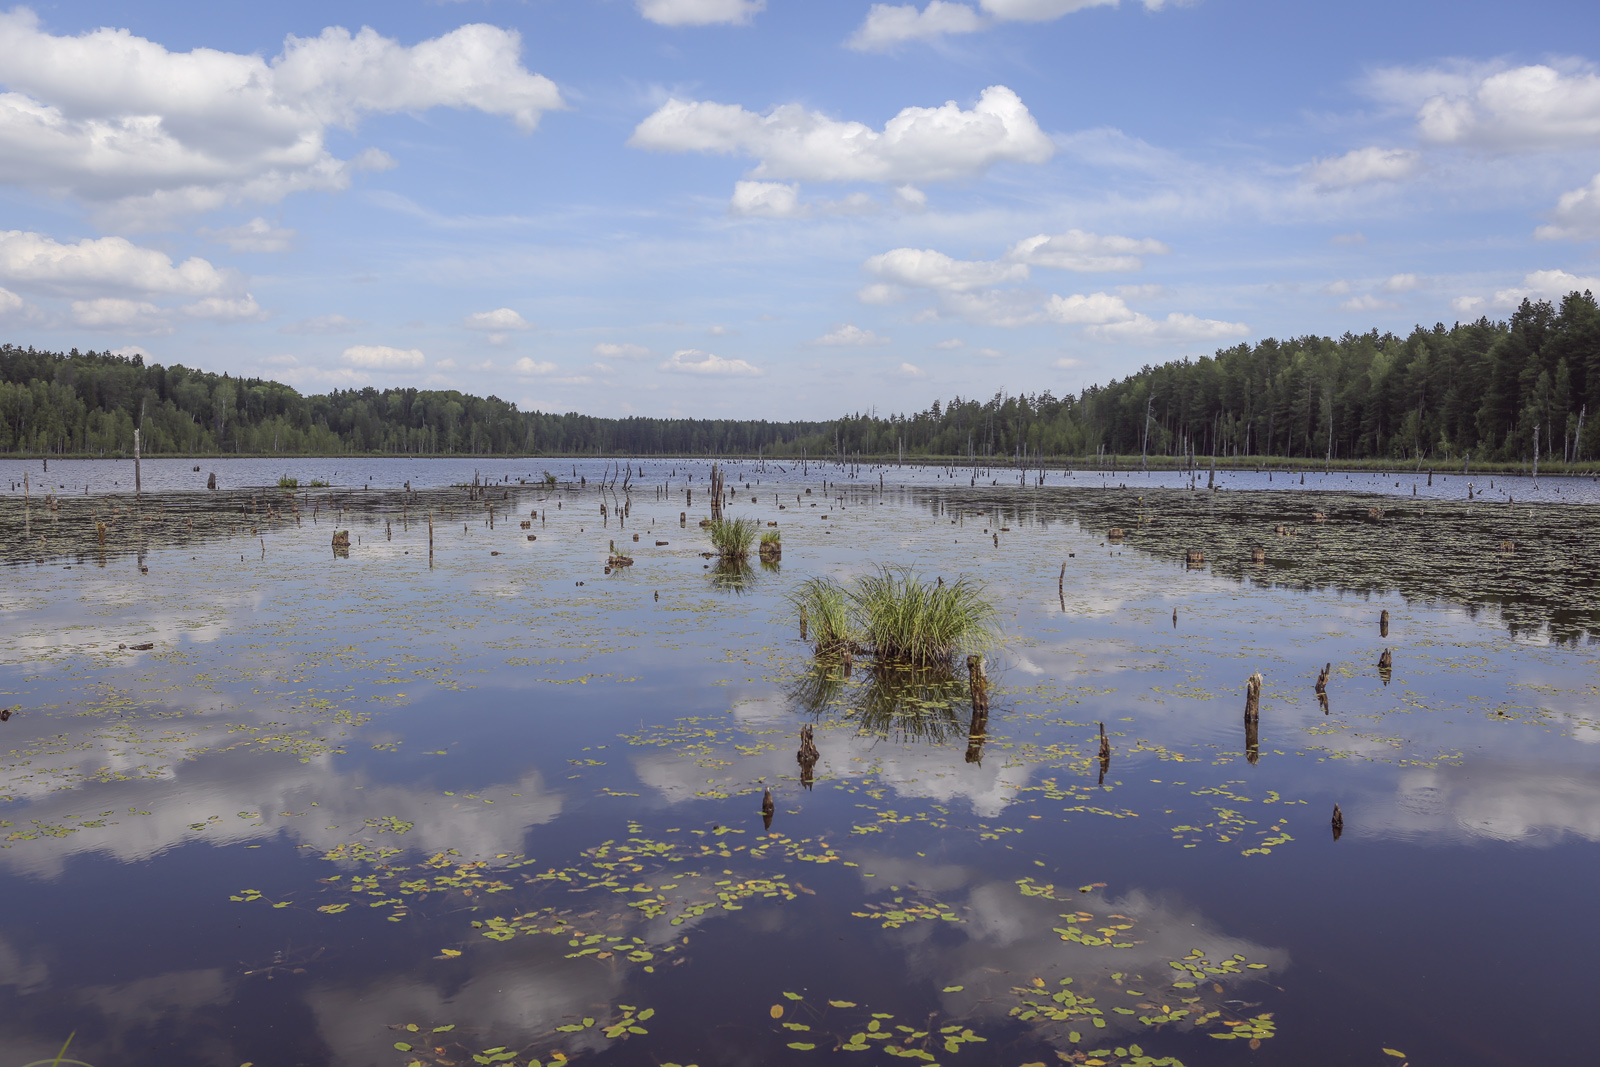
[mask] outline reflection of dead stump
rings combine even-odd
[[[1104,786],[1105,778],[1109,771],[1111,759],[1111,749],[1108,738],[1105,733],[1103,723],[1099,723],[1099,750],[1098,754],[1099,770],[1098,784]]]
[[[800,734],[800,745],[796,758],[802,763],[810,762],[815,763],[820,757],[820,753],[815,745],[812,725],[806,724],[801,727]]]
[[[1328,517],[1326,513],[1318,511],[1313,513],[1313,521],[1318,522],[1326,522]]]
[[[847,678],[851,676],[853,665],[853,655],[849,650],[845,650],[841,657],[841,663],[843,676]]]
[[[1260,672],[1256,672],[1247,679],[1246,694],[1245,717],[1247,721],[1253,721],[1259,718],[1259,702],[1261,689],[1264,682],[1264,677]]]
[[[1331,663],[1327,663],[1320,673],[1315,684],[1315,691],[1319,694],[1325,694],[1331,668]]]
[[[1388,610],[1384,609],[1381,613],[1380,618],[1380,636],[1387,639],[1390,619]]]
[[[765,790],[761,806],[764,828],[770,830],[770,828],[775,810],[775,804],[770,789]]]
[[[1246,760],[1253,766],[1259,764],[1260,757],[1259,734],[1259,724],[1256,718],[1247,718],[1245,722]]]
[[[1368,509],[1368,519],[1381,520],[1385,514],[1382,508],[1373,507]]]
[[[1378,663],[1379,670],[1388,670],[1392,669],[1392,654],[1391,650],[1386,648],[1381,654]]]
[[[801,781],[803,786],[808,789],[812,788],[814,768],[820,757],[820,753],[814,743],[812,725],[806,724],[801,727],[800,736],[800,746],[796,757],[801,770]]]
[[[1514,541],[1508,540],[1503,540],[1500,545],[1500,551],[1504,553],[1511,553],[1515,551],[1515,545]]]
[[[802,640],[807,640],[807,631],[808,617],[805,607],[799,608],[799,624],[800,636]]]
[[[1274,531],[1277,536],[1287,536],[1288,532],[1287,527],[1281,524],[1276,526]]]
[[[780,562],[782,551],[780,542],[762,542],[759,547],[758,552],[759,559],[763,562]]]
[[[1254,546],[1251,551],[1251,559],[1252,563],[1259,564],[1265,563],[1266,555],[1264,547],[1260,546]]]
[[[1329,715],[1330,709],[1329,701],[1326,692],[1318,692],[1317,696],[1320,705],[1325,715]]]
[[[1203,566],[1205,561],[1205,557],[1203,551],[1190,549],[1186,551],[1185,561],[1188,568],[1197,568]]]
[[[971,705],[974,713],[988,711],[988,701],[986,673],[982,657],[972,654],[967,657],[967,666],[969,674],[969,687],[971,695]]]
[[[981,764],[983,748],[986,741],[987,711],[974,706],[969,725],[969,735],[968,744],[965,755],[965,762],[972,764]]]
[[[1121,540],[1124,536],[1124,530],[1119,527],[1114,527],[1109,529],[1106,536],[1108,540]]]
[[[1331,822],[1333,840],[1337,841],[1341,838],[1344,826],[1344,820],[1340,806],[1336,803],[1334,807]]]

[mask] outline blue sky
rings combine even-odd
[[[1600,78],[1593,55],[1600,18],[1593,2],[1276,4],[1265,0],[920,0],[902,5],[821,0],[391,3],[72,3],[0,10],[0,339],[42,347],[141,351],[157,361],[280,378],[309,393],[361,385],[457,388],[559,412],[788,418],[923,408],[937,396],[1075,390],[1151,364],[1262,337],[1391,329],[1505,314],[1521,300],[1600,285]]]

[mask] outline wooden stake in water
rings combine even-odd
[[[1380,637],[1388,638],[1390,618],[1388,610],[1384,609],[1381,613],[1380,618]]]
[[[1245,715],[1246,720],[1256,720],[1259,716],[1259,700],[1264,678],[1260,672],[1256,672],[1247,679]]]

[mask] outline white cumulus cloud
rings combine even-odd
[[[1593,146],[1600,137],[1600,76],[1592,69],[1560,69],[1542,64],[1503,69],[1465,68],[1383,72],[1374,83],[1392,95],[1427,93],[1416,109],[1418,133],[1424,140],[1438,144],[1464,145],[1495,151],[1514,151]]]
[[[1135,314],[1131,319],[1090,327],[1088,331],[1091,336],[1104,340],[1137,344],[1207,342],[1245,336],[1250,332],[1246,324],[1197,317],[1191,314],[1174,312],[1163,319],[1155,319],[1143,314]]]
[[[970,261],[958,260],[937,251],[908,248],[899,248],[869,258],[864,264],[864,269],[882,279],[884,285],[931,289],[946,292],[959,292],[985,288],[1005,283],[1029,280],[1029,271],[1026,264],[994,261]]]
[[[638,125],[628,143],[635,147],[664,152],[697,152],[745,156],[759,161],[748,176],[756,179],[842,181],[908,182],[958,179],[974,175],[1001,161],[1042,163],[1054,155],[1054,146],[1014,91],[999,85],[986,88],[970,111],[952,101],[935,108],[905,107],[879,131],[859,122],[840,121],[791,103],[760,114],[736,105],[672,98]]]
[[[724,359],[713,354],[694,349],[676,350],[669,359],[660,365],[660,369],[665,372],[715,376],[757,376],[762,373],[760,369],[742,359]]]
[[[880,345],[889,343],[889,338],[878,336],[873,331],[859,328],[852,324],[846,324],[810,342],[816,346],[843,347],[856,347]]]
[[[1499,307],[1515,307],[1525,299],[1558,301],[1575,291],[1587,291],[1600,293],[1600,278],[1578,276],[1563,270],[1555,269],[1533,272],[1525,275],[1522,286],[1509,288],[1496,291],[1492,302]]]
[[[1088,295],[1074,295],[1066,297],[1052,295],[1044,306],[1043,313],[1046,320],[1065,325],[1075,325],[1084,324],[1097,325],[1135,320],[1136,315],[1126,304],[1122,298],[1101,292]]]
[[[1169,254],[1170,250],[1163,242],[1152,239],[1137,239],[1114,235],[1101,235],[1074,229],[1059,235],[1038,235],[1019,242],[1006,253],[1005,260],[1034,266],[1083,272],[1116,271],[1134,271],[1143,268],[1141,256]]]
[[[766,7],[766,0],[637,0],[636,6],[640,14],[649,21],[668,26],[695,26],[719,24],[747,24]]]
[[[1413,273],[1400,273],[1391,276],[1382,283],[1380,287],[1384,292],[1399,294],[1413,291],[1426,284],[1426,280]]]
[[[89,330],[102,330],[138,334],[170,334],[174,329],[168,311],[149,302],[113,297],[103,297],[87,300],[72,301],[71,306],[72,319],[75,325]]]
[[[559,368],[555,363],[547,361],[537,361],[527,357],[523,357],[517,360],[513,366],[513,370],[520,375],[529,376],[546,376],[556,373]]]
[[[225,245],[234,252],[258,253],[284,252],[290,249],[297,234],[294,229],[275,226],[263,217],[257,217],[240,226],[217,229],[201,228],[198,233],[209,240]]]
[[[121,237],[107,237],[64,244],[38,233],[15,230],[0,232],[0,277],[17,285],[59,295],[102,295],[108,290],[129,294],[189,296],[238,295],[244,281],[236,272],[219,270],[206,260],[195,256],[175,265],[169,256],[156,250],[140,247]]]
[[[248,293],[243,296],[234,298],[220,297],[210,297],[182,306],[181,311],[188,316],[221,322],[238,321],[259,321],[267,317],[266,313]]]
[[[471,313],[463,319],[462,324],[467,329],[499,332],[517,330],[529,330],[534,328],[534,324],[528,322],[515,310],[504,307],[490,311]]]
[[[357,33],[331,26],[315,37],[289,37],[273,59],[205,48],[179,53],[124,29],[102,28],[72,37],[46,33],[33,11],[17,7],[0,18],[0,104],[0,181],[88,202],[103,217],[129,224],[164,225],[177,215],[209,210],[230,202],[275,202],[296,191],[343,189],[353,169],[391,165],[394,161],[373,148],[348,160],[334,157],[325,144],[329,126],[353,128],[364,115],[450,107],[506,116],[525,132],[534,129],[544,111],[565,106],[553,82],[522,67],[517,32],[474,23],[409,47],[365,27]]]
[[[872,5],[864,22],[846,42],[850,48],[862,51],[881,51],[908,41],[935,39],[946,35],[969,34],[985,28],[986,22],[969,6],[944,0],[931,0],[921,12],[913,4],[899,5],[876,3]]]
[[[404,350],[386,346],[374,346],[356,345],[343,350],[342,358],[345,362],[355,367],[374,369],[403,370],[421,368],[425,362],[424,354],[417,349]]]
[[[901,362],[896,372],[899,376],[912,379],[920,379],[926,377],[926,372],[921,368],[908,362]]]
[[[1551,223],[1536,229],[1535,236],[1540,239],[1589,239],[1600,237],[1600,174],[1596,176],[1589,184],[1561,195],[1554,210],[1550,213]]]
[[[1421,162],[1420,153],[1407,149],[1393,149],[1370,146],[1351,151],[1341,156],[1314,160],[1303,169],[1303,175],[1316,186],[1326,189],[1346,188],[1376,181],[1399,181],[1416,174]]]
[[[731,214],[777,218],[788,218],[797,217],[807,212],[798,202],[799,183],[789,183],[754,181],[737,181],[729,207]]]
[[[861,51],[884,51],[907,41],[934,40],[949,35],[969,34],[988,28],[998,21],[1050,21],[1087,8],[1119,5],[1119,0],[978,0],[982,14],[970,6],[945,0],[931,0],[920,12],[914,4],[897,5],[878,3],[873,4],[865,21],[846,42],[847,46]],[[1147,9],[1154,10],[1185,0],[1140,0]]]

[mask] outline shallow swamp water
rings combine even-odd
[[[733,464],[727,513],[779,524],[782,562],[728,571],[707,557],[705,463],[636,460],[625,492],[616,465],[595,461],[307,461],[147,462],[139,501],[128,463],[0,464],[0,652],[0,1066],[66,1055],[97,1067],[769,1064],[1574,1064],[1594,1062],[1600,807],[1600,548],[1592,483],[1452,476],[1220,474],[1217,492],[1183,474],[985,472]],[[1001,611],[987,715],[974,715],[964,672],[933,678],[816,662],[784,597],[808,576],[853,577],[884,564],[981,580]],[[1245,679],[1264,675],[1258,724],[1244,721]],[[811,724],[821,756],[809,770],[796,761],[799,730]],[[279,473],[333,486],[278,490]]]

